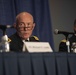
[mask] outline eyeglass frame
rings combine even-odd
[[[27,30],[32,30],[33,26],[34,23],[30,23],[30,22],[26,24],[24,22],[20,22],[19,24],[18,22],[17,28],[25,28],[23,29],[27,28]],[[23,26],[21,26],[22,23]],[[19,25],[20,25],[20,26],[19,27]]]

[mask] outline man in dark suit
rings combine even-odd
[[[10,41],[10,50],[13,51],[17,52],[22,51],[23,51],[23,45],[24,45],[23,41],[27,41],[25,40],[30,41],[36,42],[34,41],[39,41],[39,40],[36,36],[32,36],[33,28],[34,30],[35,25],[33,17],[30,13],[26,12],[22,12],[16,16],[16,24],[15,22],[14,26],[17,32],[9,37]]]

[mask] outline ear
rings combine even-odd
[[[33,30],[35,26],[35,23],[33,23]]]

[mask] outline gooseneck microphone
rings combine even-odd
[[[55,29],[54,34],[64,34],[65,35],[74,34],[76,33],[72,32],[60,31],[57,29]]]
[[[70,52],[70,41],[68,39],[68,35],[70,34],[74,35],[76,33],[72,32],[60,31],[57,29],[55,29],[54,33],[57,34],[61,34],[65,35],[66,39],[66,44],[68,52]]]
[[[15,28],[13,26],[9,25],[0,25],[0,29],[4,30],[8,28]]]
[[[3,31],[3,35],[7,34],[6,33],[6,29],[9,28],[14,28],[14,26],[10,25],[0,25],[0,29]]]

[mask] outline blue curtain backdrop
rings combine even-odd
[[[17,14],[23,11],[26,11],[30,13],[34,16],[34,21],[35,19],[36,26],[34,30],[33,35],[35,35],[39,37],[40,41],[45,42],[43,41],[48,42],[49,42],[53,49],[54,49],[53,37],[52,33],[52,29],[51,22],[49,21],[51,21],[50,17],[49,6],[48,0],[0,0],[0,25],[13,25],[15,21],[15,18]],[[15,32],[15,30],[13,29],[7,29],[7,32],[8,36],[9,36]],[[2,35],[2,31],[0,29],[0,37]]]

